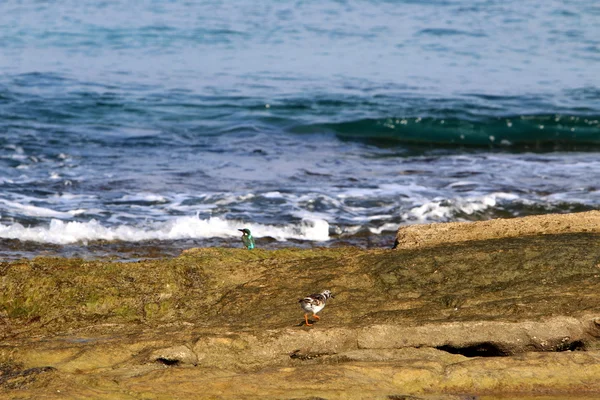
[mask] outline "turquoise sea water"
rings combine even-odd
[[[87,255],[105,251],[120,253],[119,248],[180,248],[210,245],[240,246],[237,228],[250,227],[260,246],[357,244],[363,246],[389,246],[397,226],[413,223],[478,219],[600,209],[600,5],[595,1],[496,1],[492,0],[368,1],[142,1],[8,0],[0,3],[0,253],[8,257],[46,252]]]

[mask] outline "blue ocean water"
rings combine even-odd
[[[593,0],[563,1],[470,0],[246,1],[5,0],[0,5],[0,254],[6,257],[54,253],[87,256],[102,254],[154,255],[194,246],[240,246],[237,228],[250,227],[260,247],[354,245],[369,247],[391,246],[395,229],[404,224],[491,218],[600,209],[600,4]]]

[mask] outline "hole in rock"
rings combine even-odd
[[[295,359],[305,360],[309,360],[321,357],[331,355],[336,353],[324,353],[308,352],[304,352],[299,349],[294,351],[289,354],[290,358]]]
[[[180,362],[180,360],[175,359],[159,358],[155,360],[158,362],[164,364],[168,366],[177,366]]]
[[[424,398],[415,396],[409,395],[389,395],[387,396],[388,400],[424,400],[422,399]],[[459,395],[457,399],[460,400],[479,400],[479,396],[469,395]]]
[[[557,351],[559,352],[564,351],[585,351],[586,347],[584,342],[580,340],[579,340],[568,343],[565,343],[561,345],[557,346],[556,352]]]
[[[462,355],[466,357],[496,357],[507,356],[510,354],[497,346],[491,343],[486,342],[482,343],[478,343],[470,346],[459,347],[447,345],[439,346],[435,348],[439,350],[445,351],[452,354],[458,354]]]

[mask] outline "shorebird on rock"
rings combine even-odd
[[[255,242],[250,230],[246,228],[242,229],[237,229],[242,232],[243,232],[241,239],[245,247],[249,250],[251,250],[255,248]]]
[[[315,314],[324,308],[328,299],[334,297],[332,293],[328,290],[326,290],[321,293],[316,294],[312,294],[303,298],[299,300],[300,305],[305,312],[305,321],[307,326],[312,326],[308,320],[308,314],[311,313],[313,317],[318,320],[321,318]]]

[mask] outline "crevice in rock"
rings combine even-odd
[[[490,342],[483,342],[467,346],[456,346],[446,345],[434,347],[437,349],[453,354],[459,354],[468,357],[503,357],[508,356],[514,353],[507,349]],[[551,351],[559,352],[570,351],[586,351],[586,345],[584,341],[580,340],[576,340],[571,342],[564,342],[554,347]]]
[[[300,398],[293,398],[289,400],[328,400],[326,399],[321,397],[317,397],[313,396],[314,397]]]
[[[174,359],[170,359],[161,357],[156,359],[156,362],[158,362],[168,366],[176,366],[180,364],[180,360]]]
[[[558,352],[569,351],[584,351],[586,350],[586,346],[584,341],[580,340],[575,340],[577,341],[563,343],[556,347],[556,351]]]
[[[481,342],[483,343],[478,343],[468,346],[456,346],[446,345],[434,347],[437,349],[453,354],[458,354],[462,355],[466,357],[502,357],[510,355],[510,353],[501,348],[494,344],[489,342]]]
[[[334,355],[336,353],[327,353],[309,352],[303,351],[299,349],[294,351],[289,354],[290,358],[294,359],[305,360],[309,360],[326,356]]]

